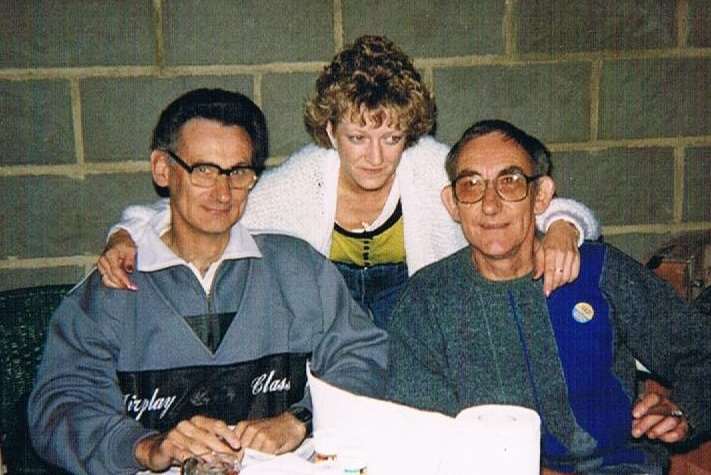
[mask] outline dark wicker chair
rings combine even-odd
[[[29,439],[26,413],[27,401],[33,382],[37,366],[41,358],[47,325],[51,315],[72,285],[52,285],[19,289],[0,292],[0,445],[4,462],[10,475],[19,474],[32,474],[65,473],[56,468],[49,466],[39,459],[32,448]]]

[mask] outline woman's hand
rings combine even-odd
[[[567,221],[559,220],[551,224],[542,241],[538,241],[535,250],[535,256],[534,279],[544,277],[544,295],[549,296],[552,291],[561,286],[574,280],[578,277],[580,269],[580,256],[578,248],[578,229]]]
[[[137,287],[133,284],[129,278],[129,274],[135,270],[136,246],[129,233],[124,230],[119,230],[110,236],[107,245],[97,263],[98,269],[102,277],[102,283],[108,287],[120,289],[137,290]]]

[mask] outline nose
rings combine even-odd
[[[224,175],[221,175],[217,177],[214,187],[214,193],[217,200],[221,203],[228,203],[231,199],[231,191],[228,180],[228,177]]]
[[[493,215],[497,213],[500,209],[501,205],[501,200],[496,191],[493,183],[487,181],[484,196],[481,202],[482,208],[482,212],[486,215]]]
[[[384,160],[381,145],[377,140],[372,140],[370,146],[368,160],[372,165],[378,166],[382,164]]]

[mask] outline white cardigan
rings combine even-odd
[[[329,254],[336,210],[337,187],[340,159],[335,150],[320,148],[314,145],[307,145],[292,155],[281,165],[265,172],[249,196],[246,211],[241,220],[253,233],[274,232],[290,234],[305,240],[325,256]],[[458,223],[452,220],[441,201],[440,192],[449,182],[443,166],[449,147],[426,135],[406,150],[396,171],[402,207],[406,258],[409,275],[467,245]],[[572,200],[555,198],[545,213],[537,218],[537,227],[545,231],[554,220],[564,219],[578,227],[581,239],[598,239],[599,226],[592,212],[585,206]],[[124,211],[121,222],[111,232],[118,228],[126,229],[132,236],[139,236],[156,213],[163,213],[159,221],[161,229],[169,226],[168,199],[163,199],[150,206],[131,206]]]

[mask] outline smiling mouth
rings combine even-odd
[[[497,230],[505,228],[509,224],[505,223],[483,223],[485,224],[480,224],[480,227],[485,230]]]

